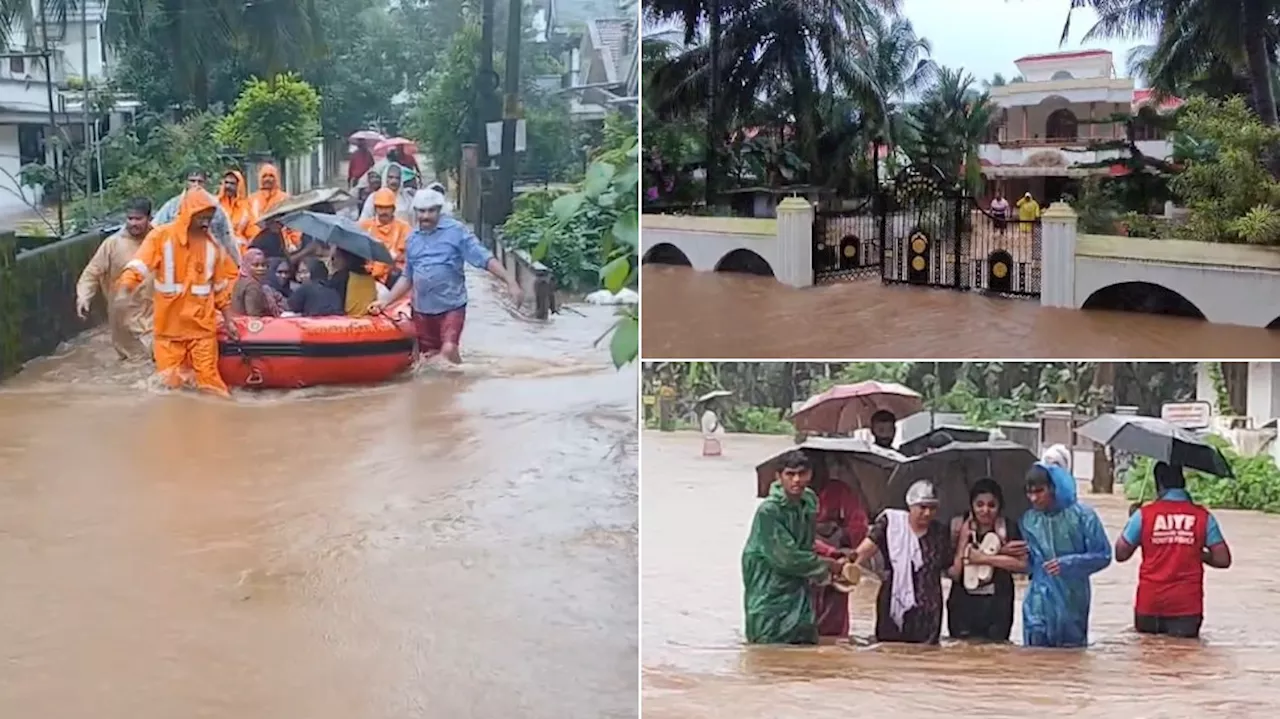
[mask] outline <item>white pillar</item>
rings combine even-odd
[[[1201,362],[1196,364],[1196,400],[1209,403],[1214,412],[1219,412],[1217,391],[1212,378],[1210,370],[1209,363]]]
[[[1271,420],[1280,417],[1280,363],[1272,362],[1249,362],[1248,373],[1246,411],[1253,427],[1260,427]]]
[[[1075,309],[1075,284],[1077,232],[1077,213],[1065,203],[1055,202],[1042,214],[1041,285],[1041,302],[1042,306]]]
[[[814,206],[802,197],[788,197],[777,205],[777,245],[773,261],[775,277],[782,283],[795,287],[813,286],[813,270],[812,266]]]

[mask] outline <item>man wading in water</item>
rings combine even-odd
[[[819,636],[811,594],[813,585],[823,586],[830,583],[833,575],[843,571],[844,558],[825,560],[814,551],[818,498],[809,487],[813,468],[805,453],[796,449],[783,456],[767,497],[757,508],[749,536],[742,555],[746,641],[753,644],[817,644]]]
[[[1135,604],[1135,627],[1138,632],[1188,638],[1198,638],[1203,619],[1203,593],[1204,565],[1225,570],[1231,566],[1232,556],[1215,517],[1206,509],[1194,503],[1187,491],[1181,467],[1159,462],[1153,468],[1158,499],[1132,514],[1115,545],[1116,562],[1125,562],[1141,547],[1142,555]]]

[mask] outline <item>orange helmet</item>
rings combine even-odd
[[[386,188],[377,190],[373,195],[373,203],[374,207],[390,207],[394,208],[397,204],[397,200],[395,192]]]

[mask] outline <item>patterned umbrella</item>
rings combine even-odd
[[[865,381],[856,384],[838,385],[809,399],[792,414],[792,421],[798,431],[825,434],[847,434],[856,429],[870,426],[872,415],[881,410],[889,412],[898,420],[923,411],[923,402],[920,394],[900,384],[874,381]]]

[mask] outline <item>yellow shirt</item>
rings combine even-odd
[[[1032,198],[1024,197],[1019,200],[1017,204],[1019,220],[1025,222],[1034,221],[1040,217],[1040,207],[1037,201]]]
[[[348,276],[344,309],[345,314],[350,317],[366,317],[368,308],[377,298],[377,282],[372,276],[351,272]]]

